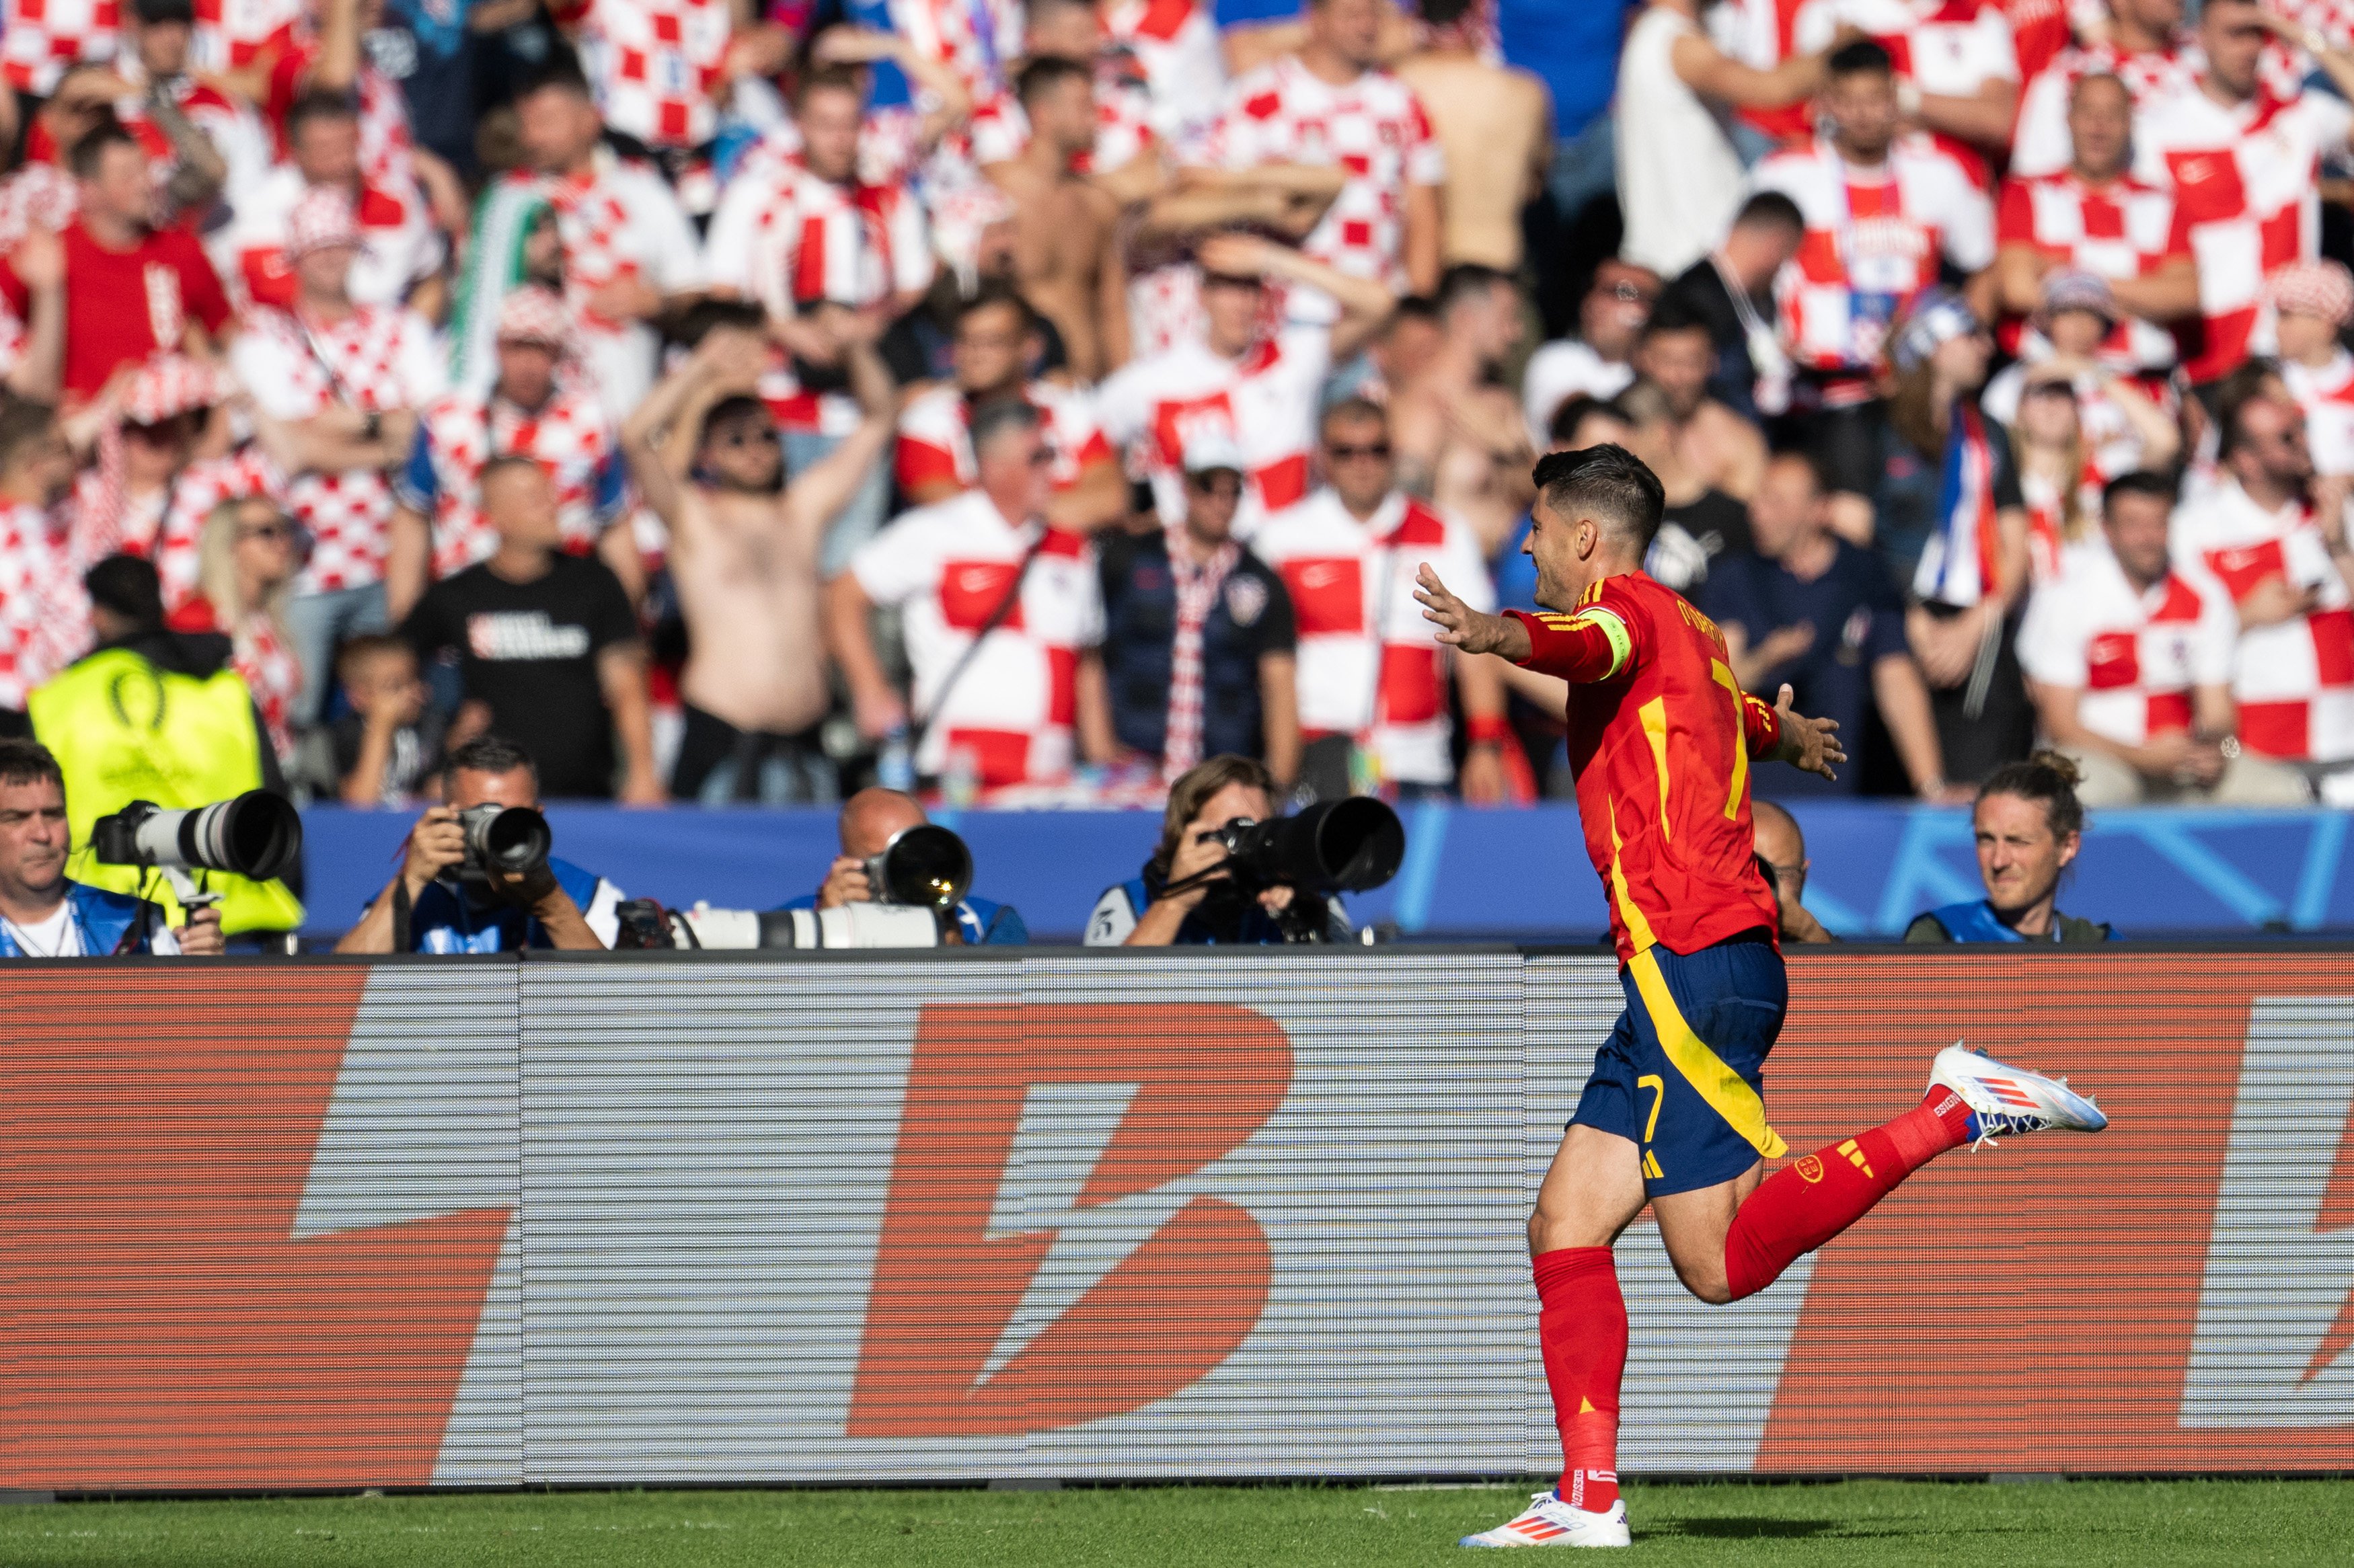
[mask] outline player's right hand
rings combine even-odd
[[[1792,706],[1795,694],[1793,686],[1785,683],[1780,688],[1776,706],[1780,724],[1782,758],[1800,769],[1835,781],[1834,765],[1843,763],[1849,758],[1837,736],[1838,721],[1827,718],[1808,718],[1797,714]]]
[[[1475,610],[1449,590],[1426,562],[1418,567],[1415,597],[1424,607],[1423,617],[1439,629],[1433,635],[1440,644],[1457,648],[1467,654],[1500,653],[1516,662],[1527,656],[1526,633],[1516,620]]]
[[[408,884],[412,898],[446,868],[461,863],[465,854],[464,833],[454,808],[439,804],[425,811],[412,829],[404,860],[403,874]]]

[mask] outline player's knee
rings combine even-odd
[[[1734,1299],[1722,1259],[1712,1261],[1670,1257],[1680,1281],[1693,1297],[1706,1304],[1722,1306],[1730,1304]]]

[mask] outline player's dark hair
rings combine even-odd
[[[1546,428],[1550,444],[1562,447],[1574,439],[1577,429],[1588,418],[1600,415],[1632,429],[1636,423],[1629,412],[1617,398],[1600,398],[1581,392],[1564,399],[1556,408]]]
[[[2085,813],[2075,791],[2082,779],[2081,768],[2073,760],[2055,750],[2040,750],[2027,759],[2003,765],[1981,785],[1976,800],[1982,802],[1990,796],[2007,795],[2045,805],[2048,824],[2055,838],[2063,841],[2083,832]]]
[[[80,179],[94,179],[108,150],[116,146],[141,147],[138,139],[109,112],[107,117],[74,143],[68,155],[69,171]]]
[[[792,105],[798,111],[814,93],[825,91],[843,92],[856,100],[863,108],[867,98],[867,83],[857,66],[838,62],[815,66],[802,75],[792,96]]]
[[[1026,109],[1041,96],[1068,80],[1092,81],[1092,73],[1087,66],[1060,57],[1043,56],[1027,63],[1017,75],[1015,84],[1017,100]]]
[[[34,447],[48,440],[56,427],[56,411],[50,404],[31,399],[9,397],[0,401],[0,472],[5,472],[20,462]]]
[[[1734,219],[1734,227],[1780,227],[1795,234],[1803,234],[1805,228],[1804,217],[1795,201],[1782,191],[1766,190],[1755,193],[1746,199]]]
[[[1639,556],[1646,555],[1661,524],[1665,503],[1662,484],[1648,465],[1618,445],[1606,445],[1547,454],[1537,461],[1532,474],[1535,484],[1556,513],[1567,517],[1585,514],[1606,522]]]
[[[2175,481],[2168,475],[2150,470],[2136,470],[2111,479],[2103,489],[2103,505],[2105,512],[2112,508],[2120,496],[2141,496],[2156,500],[2170,508],[2176,503],[2179,493]]]
[[[2218,433],[2218,461],[2230,459],[2247,442],[2243,418],[2248,408],[2272,396],[2280,372],[2276,363],[2269,358],[2251,357],[2226,374],[2216,384],[2212,407]]]
[[[1671,333],[1697,331],[1713,335],[1711,323],[1691,304],[1672,295],[1663,297],[1653,308],[1638,334],[1638,342]]]
[[[1893,58],[1883,45],[1868,38],[1861,38],[1833,50],[1826,59],[1824,68],[1827,78],[1833,79],[1861,74],[1894,75]]]
[[[291,142],[298,138],[304,128],[313,122],[323,121],[355,122],[360,114],[355,96],[343,91],[315,90],[301,94],[287,111],[285,125],[287,138]]]
[[[960,327],[975,313],[993,308],[1013,311],[1017,320],[1017,330],[1024,335],[1038,331],[1039,320],[1034,309],[1018,291],[1002,282],[991,282],[983,285],[976,294],[958,305],[954,319]]]
[[[1514,281],[1511,275],[1496,268],[1476,263],[1458,263],[1447,269],[1440,278],[1435,299],[1436,313],[1442,317],[1460,302],[1482,298],[1499,286],[1511,287]]]
[[[1239,784],[1263,790],[1273,803],[1277,793],[1273,777],[1263,764],[1252,758],[1228,753],[1211,757],[1184,772],[1172,785],[1164,813],[1164,825],[1159,842],[1146,868],[1147,881],[1157,885],[1166,882],[1184,830],[1210,800],[1229,785]]]
[[[969,411],[969,429],[970,442],[977,456],[1005,434],[1015,431],[1037,431],[1044,423],[1039,410],[1021,396],[1002,396],[985,400]]]
[[[0,740],[0,784],[19,784],[47,781],[57,784],[61,791],[64,787],[62,770],[55,757],[45,746],[31,738],[11,737]]]
[[[515,743],[493,734],[485,734],[450,750],[443,763],[445,779],[462,769],[497,776],[522,769],[531,775],[535,795],[539,783],[535,762],[529,752]]]
[[[130,625],[135,632],[162,628],[165,613],[157,567],[147,559],[119,553],[96,562],[84,575],[84,586],[93,607],[104,609]]]

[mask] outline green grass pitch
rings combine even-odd
[[[1021,1568],[1149,1564],[1184,1568],[1364,1568],[1472,1562],[1452,1545],[1458,1534],[1500,1523],[1525,1501],[1526,1490],[1490,1487],[1430,1489],[1328,1487],[1077,1489],[1051,1494],[968,1490],[571,1493],[151,1502],[83,1502],[0,1508],[0,1563],[10,1568],[193,1568],[492,1565],[638,1568],[891,1564]],[[2354,1564],[2354,1481],[2249,1481],[1995,1483],[1862,1481],[1814,1485],[1635,1485],[1628,1492],[1637,1539],[1628,1561],[1647,1565],[1851,1564],[2167,1568],[2167,1564]]]

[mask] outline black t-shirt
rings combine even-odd
[[[1119,532],[1099,536],[1099,564],[1107,627],[1102,651],[1116,736],[1123,745],[1154,757],[1161,754],[1165,740],[1177,609],[1166,535],[1157,527],[1142,536]],[[1204,756],[1230,752],[1261,758],[1264,746],[1259,662],[1265,654],[1292,652],[1297,641],[1294,609],[1280,577],[1246,548],[1226,577],[1204,628]]]
[[[1750,420],[1757,418],[1754,389],[1756,376],[1741,315],[1722,276],[1710,258],[1704,256],[1671,282],[1663,292],[1660,303],[1675,302],[1706,321],[1718,357],[1718,366],[1708,385],[1709,395]],[[1770,297],[1749,302],[1760,318],[1769,323],[1774,320],[1776,308]]]
[[[537,763],[542,794],[553,798],[609,798],[615,762],[610,717],[598,677],[597,656],[602,650],[637,639],[640,630],[626,593],[611,571],[594,558],[558,555],[546,574],[530,583],[510,583],[480,563],[430,588],[403,630],[423,661],[451,657],[460,667],[464,696],[489,705],[493,732],[528,750]]]
[[[1664,507],[1663,522],[1674,522],[1692,538],[1712,566],[1727,555],[1750,553],[1753,547],[1746,505],[1726,493],[1711,488],[1690,503]]]

